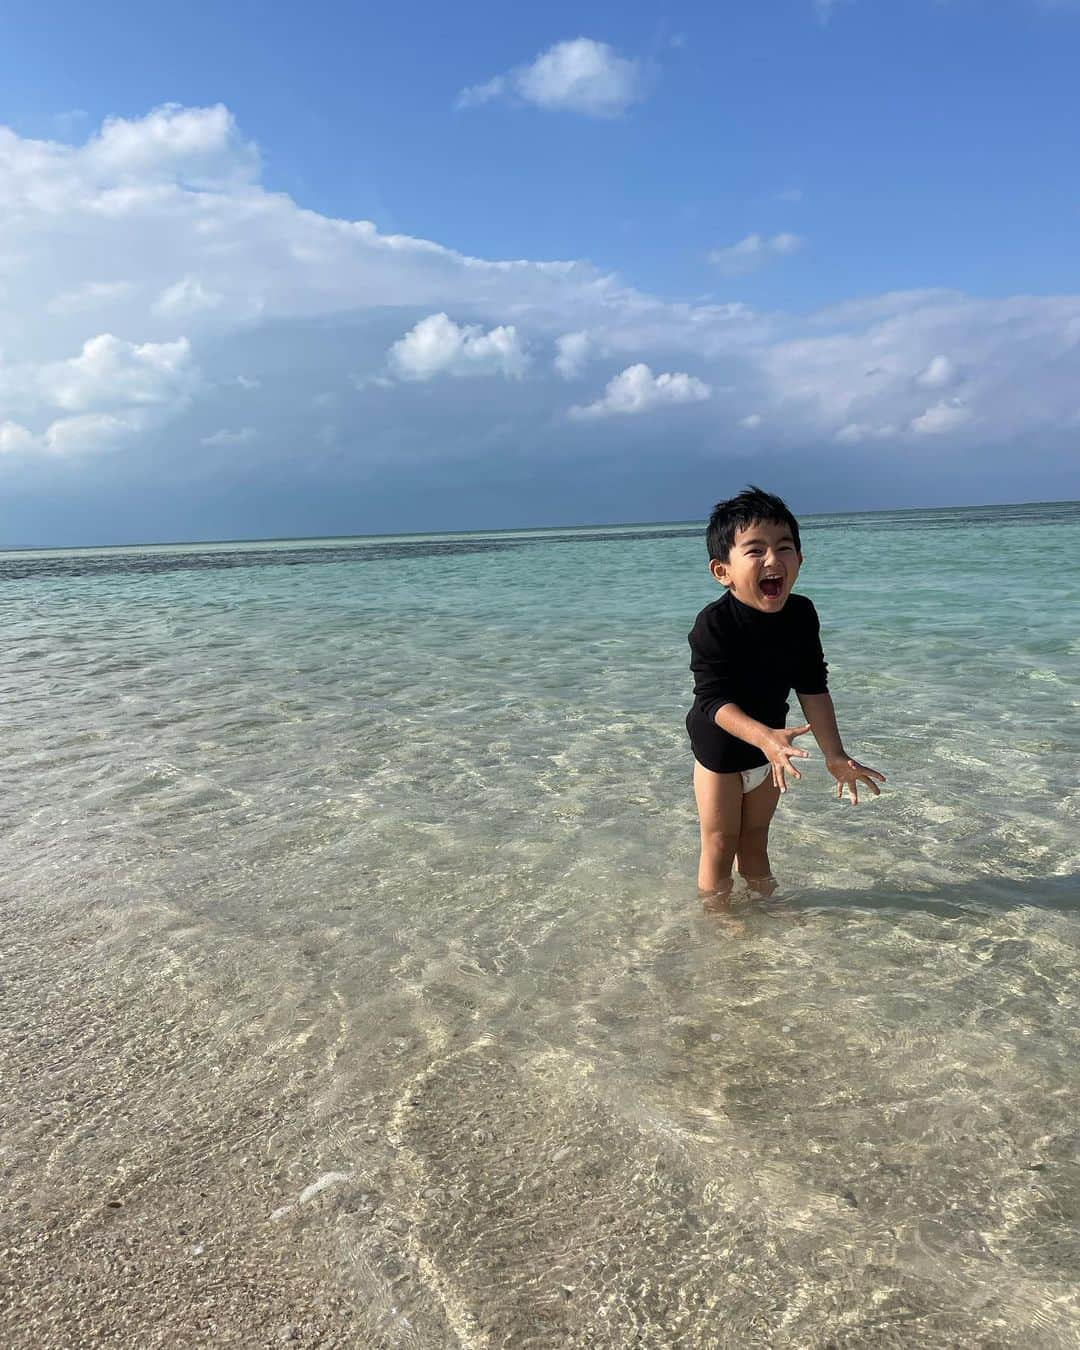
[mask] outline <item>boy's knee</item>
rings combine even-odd
[[[702,826],[701,831],[702,846],[715,853],[729,853],[734,854],[738,847],[740,837],[739,833]]]
[[[741,831],[738,840],[738,847],[740,851],[763,851],[767,848],[769,832],[769,827],[767,826],[749,828]]]

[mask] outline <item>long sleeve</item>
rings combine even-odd
[[[733,671],[730,653],[703,613],[698,619],[688,637],[691,653],[690,668],[694,675],[694,696],[703,715],[712,723],[719,707],[735,701],[733,690]]]
[[[820,623],[814,606],[807,600],[807,615],[804,632],[799,636],[797,668],[794,673],[793,686],[798,694],[820,694],[828,691],[827,667],[820,639]]]

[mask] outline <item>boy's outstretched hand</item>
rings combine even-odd
[[[761,749],[768,759],[772,770],[772,783],[784,794],[787,790],[787,773],[799,780],[802,776],[792,762],[792,758],[809,758],[809,752],[800,748],[796,748],[792,743],[795,737],[807,734],[812,730],[808,723],[800,727],[773,729],[761,745]]]
[[[883,783],[887,780],[885,775],[862,764],[847,756],[843,755],[826,761],[829,771],[837,781],[837,798],[842,800],[845,784],[849,790],[852,804],[858,804],[857,782],[861,781],[867,784],[875,795],[881,795],[875,779]]]

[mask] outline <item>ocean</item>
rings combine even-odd
[[[696,893],[697,830],[684,716],[692,694],[686,635],[698,610],[716,597],[699,524],[0,553],[0,732],[5,808],[0,824],[0,1240],[6,1345],[274,1343],[359,1346],[1077,1347],[1080,1339],[1080,502],[808,517],[798,589],[816,602],[845,747],[889,777],[881,798],[839,803],[818,752],[780,805],[771,834],[777,895],[765,901],[737,888],[729,913],[706,913]]]

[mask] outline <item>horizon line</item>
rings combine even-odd
[[[259,536],[212,539],[207,538],[68,545],[38,544],[0,547],[0,553],[77,551],[94,550],[224,546],[236,544],[264,544],[318,542],[337,540],[370,540],[419,537],[444,538],[492,534],[553,533],[570,531],[639,528],[645,526],[700,526],[707,522],[708,517],[696,517],[679,520],[643,520],[618,522],[474,528],[475,529],[396,531],[354,534]],[[855,516],[927,511],[981,510],[1007,506],[1044,506],[1080,503],[1080,499],[1065,498],[1011,502],[968,503],[955,505],[887,507],[859,510],[824,511],[807,513],[799,518],[800,523],[830,516]]]

